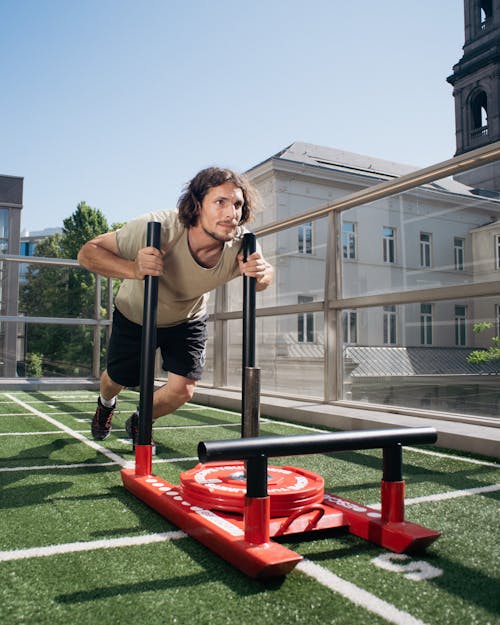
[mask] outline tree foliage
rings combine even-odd
[[[467,361],[471,364],[480,364],[500,360],[500,337],[496,336],[497,337],[492,337],[490,346],[486,349],[475,350],[471,352],[467,358]],[[480,333],[493,327],[492,322],[479,322],[473,325],[473,331],[476,333]]]
[[[29,316],[68,318],[90,318],[94,317],[95,285],[95,275],[81,268],[31,264],[28,268],[25,281],[20,290],[20,310]],[[42,358],[41,368],[44,375],[89,375],[92,361],[93,340],[93,331],[92,326],[38,324],[27,324],[27,342],[28,351],[27,361],[32,360],[31,354],[40,354]],[[106,219],[100,211],[89,206],[84,202],[80,202],[72,215],[64,220],[62,234],[51,235],[37,245],[34,256],[72,259],[76,259],[80,247],[87,241],[109,230]]]
[[[98,235],[108,231],[108,224],[106,219],[102,212],[98,209],[92,208],[83,201],[78,204],[76,209],[72,215],[63,221],[63,234],[61,244],[61,250],[65,258],[76,259],[79,250],[83,244]]]

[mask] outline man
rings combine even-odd
[[[263,258],[260,248],[244,262],[241,250],[244,224],[251,221],[258,206],[258,194],[246,178],[230,170],[213,167],[200,171],[186,186],[177,204],[178,211],[161,211],[142,216],[129,222],[117,231],[101,235],[83,245],[78,255],[79,263],[89,270],[104,276],[124,279],[115,300],[112,330],[108,348],[107,366],[100,379],[100,394],[91,428],[93,438],[103,440],[109,435],[117,398],[122,388],[137,386],[140,380],[140,352],[144,295],[144,276],[159,276],[157,323],[157,345],[161,350],[164,370],[168,372],[167,382],[155,391],[153,397],[153,420],[173,412],[192,398],[197,381],[201,378],[204,364],[207,333],[207,304],[209,291],[242,274],[256,279],[256,290],[264,290],[273,280],[273,267]],[[161,251],[145,245],[147,221],[161,221]],[[138,430],[138,411],[126,420],[126,431],[135,444]]]

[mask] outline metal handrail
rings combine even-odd
[[[345,196],[333,202],[328,203],[303,213],[256,228],[254,232],[258,236],[268,235],[289,227],[294,226],[323,217],[333,212],[340,212],[359,205],[368,203],[406,191],[464,171],[477,168],[500,160],[500,140],[490,145],[474,150],[453,158],[399,177],[395,179],[391,179]]]
[[[77,260],[71,259],[64,259],[48,257],[29,256],[9,254],[0,254],[0,260],[4,260],[9,261],[26,264],[41,264],[62,266],[79,267],[83,268],[79,264]]]
[[[107,326],[112,324],[111,320],[107,319],[103,319],[71,317],[49,317],[27,316],[20,315],[14,316],[0,315],[0,321],[5,322],[13,322],[39,324],[58,325],[74,325]]]

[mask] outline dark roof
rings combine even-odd
[[[7,204],[22,207],[23,197],[23,178],[19,177],[0,175],[0,204]]]
[[[421,169],[414,165],[409,165],[344,150],[297,141],[275,154],[274,158],[298,162],[340,171],[371,177],[377,180],[383,180],[399,177]],[[426,187],[453,193],[470,195],[471,191],[469,187],[451,178],[446,178],[430,183]]]
[[[450,375],[484,375],[500,373],[500,361],[494,361],[477,365],[467,363],[467,356],[474,350],[469,348],[420,347],[381,347],[347,346],[345,350],[345,355],[351,362],[353,377],[411,376]]]

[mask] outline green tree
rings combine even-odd
[[[81,268],[65,267],[33,264],[28,269],[25,283],[20,292],[20,307],[28,316],[71,317],[89,318],[94,316],[95,275]],[[42,367],[43,375],[89,375],[92,355],[92,345],[93,331],[91,326],[80,326],[40,324],[29,324],[28,329],[28,339],[27,343],[30,353],[41,354],[43,359]],[[104,215],[100,211],[89,206],[84,202],[80,202],[72,215],[63,221],[63,233],[52,235],[37,245],[34,256],[76,259],[78,251],[86,241],[108,231],[108,225]]]
[[[72,215],[63,221],[63,236],[61,244],[61,250],[65,258],[72,259],[76,259],[79,250],[84,243],[98,235],[107,232],[109,228],[106,218],[100,210],[88,206],[84,200],[78,204],[76,209]]]
[[[500,337],[496,336],[492,337],[490,346],[486,349],[475,350],[471,352],[467,358],[467,362],[471,364],[480,364],[500,360]],[[493,327],[492,322],[479,322],[473,325],[473,331],[478,334]]]

